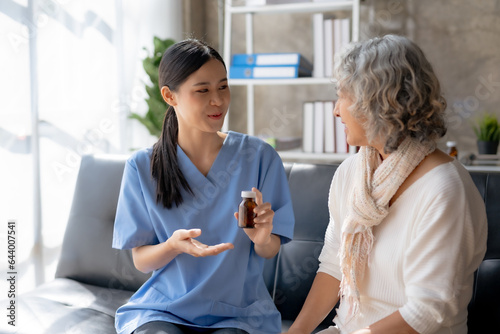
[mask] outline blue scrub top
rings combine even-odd
[[[154,271],[151,277],[131,298],[128,303],[118,309],[116,315],[117,333],[130,333],[144,323],[159,320],[199,327],[222,328],[240,328],[252,334],[281,332],[281,317],[274,304],[265,285],[262,275],[264,259],[256,254],[252,242],[238,225],[234,215],[241,200],[241,191],[255,187],[262,192],[264,202],[270,202],[275,213],[272,233],[280,236],[283,244],[290,241],[293,235],[294,217],[288,184],[281,159],[271,146],[257,138],[230,131],[206,178],[193,164],[178,145],[177,150],[179,165],[195,196],[182,189],[183,204],[167,209],[156,203],[155,185],[150,174],[150,164],[151,148],[139,151],[129,158],[125,167],[116,214],[113,241],[113,248],[128,249],[140,246],[165,242],[175,230],[199,228],[203,233],[196,239],[207,245],[229,242],[234,244],[234,248],[215,256],[202,257],[180,254],[164,267]]]

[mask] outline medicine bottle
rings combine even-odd
[[[238,227],[243,228],[254,228],[254,219],[256,216],[254,209],[257,205],[255,201],[256,193],[252,191],[242,191],[241,194],[242,200],[239,206],[238,215]]]
[[[456,142],[454,141],[448,141],[446,144],[447,148],[447,152],[449,156],[456,158],[458,158],[458,151],[456,146]]]

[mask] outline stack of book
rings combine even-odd
[[[336,101],[313,101],[309,102],[305,102],[303,106],[303,151],[307,153],[349,153],[349,148],[346,138],[345,130],[345,126],[338,117],[334,117],[333,111]]]
[[[333,74],[333,67],[335,54],[338,54],[351,40],[351,22],[350,18],[339,18],[326,16],[322,13],[313,14],[314,60],[314,70],[313,77],[331,77]]]
[[[478,154],[476,155],[474,154],[469,155],[470,165],[489,166],[499,166],[500,164],[500,155],[492,154]]]
[[[253,54],[233,54],[229,72],[230,78],[237,79],[279,79],[288,78],[307,77],[312,75],[312,64],[299,53],[257,53]]]

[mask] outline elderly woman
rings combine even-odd
[[[447,104],[442,96],[438,80],[430,64],[419,47],[405,37],[388,35],[353,45],[344,52],[336,66],[338,97],[334,113],[345,124],[348,144],[360,146],[360,152],[343,162],[332,180],[329,198],[330,221],[326,234],[318,272],[302,310],[288,333],[311,333],[341,299],[333,325],[321,333],[353,333],[357,334],[380,333],[433,333],[438,334],[467,333],[467,306],[472,295],[473,275],[484,255],[486,248],[487,224],[484,204],[468,173],[459,162],[436,148],[436,141],[445,134],[444,110]]]

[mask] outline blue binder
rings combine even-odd
[[[297,66],[231,66],[229,72],[230,78],[237,79],[278,79],[289,78],[306,77],[310,77],[312,73],[310,70],[306,70]]]
[[[297,66],[307,71],[312,71],[313,65],[305,58],[301,54],[297,53],[256,53],[252,54],[234,54],[232,57],[232,66],[237,66]]]

